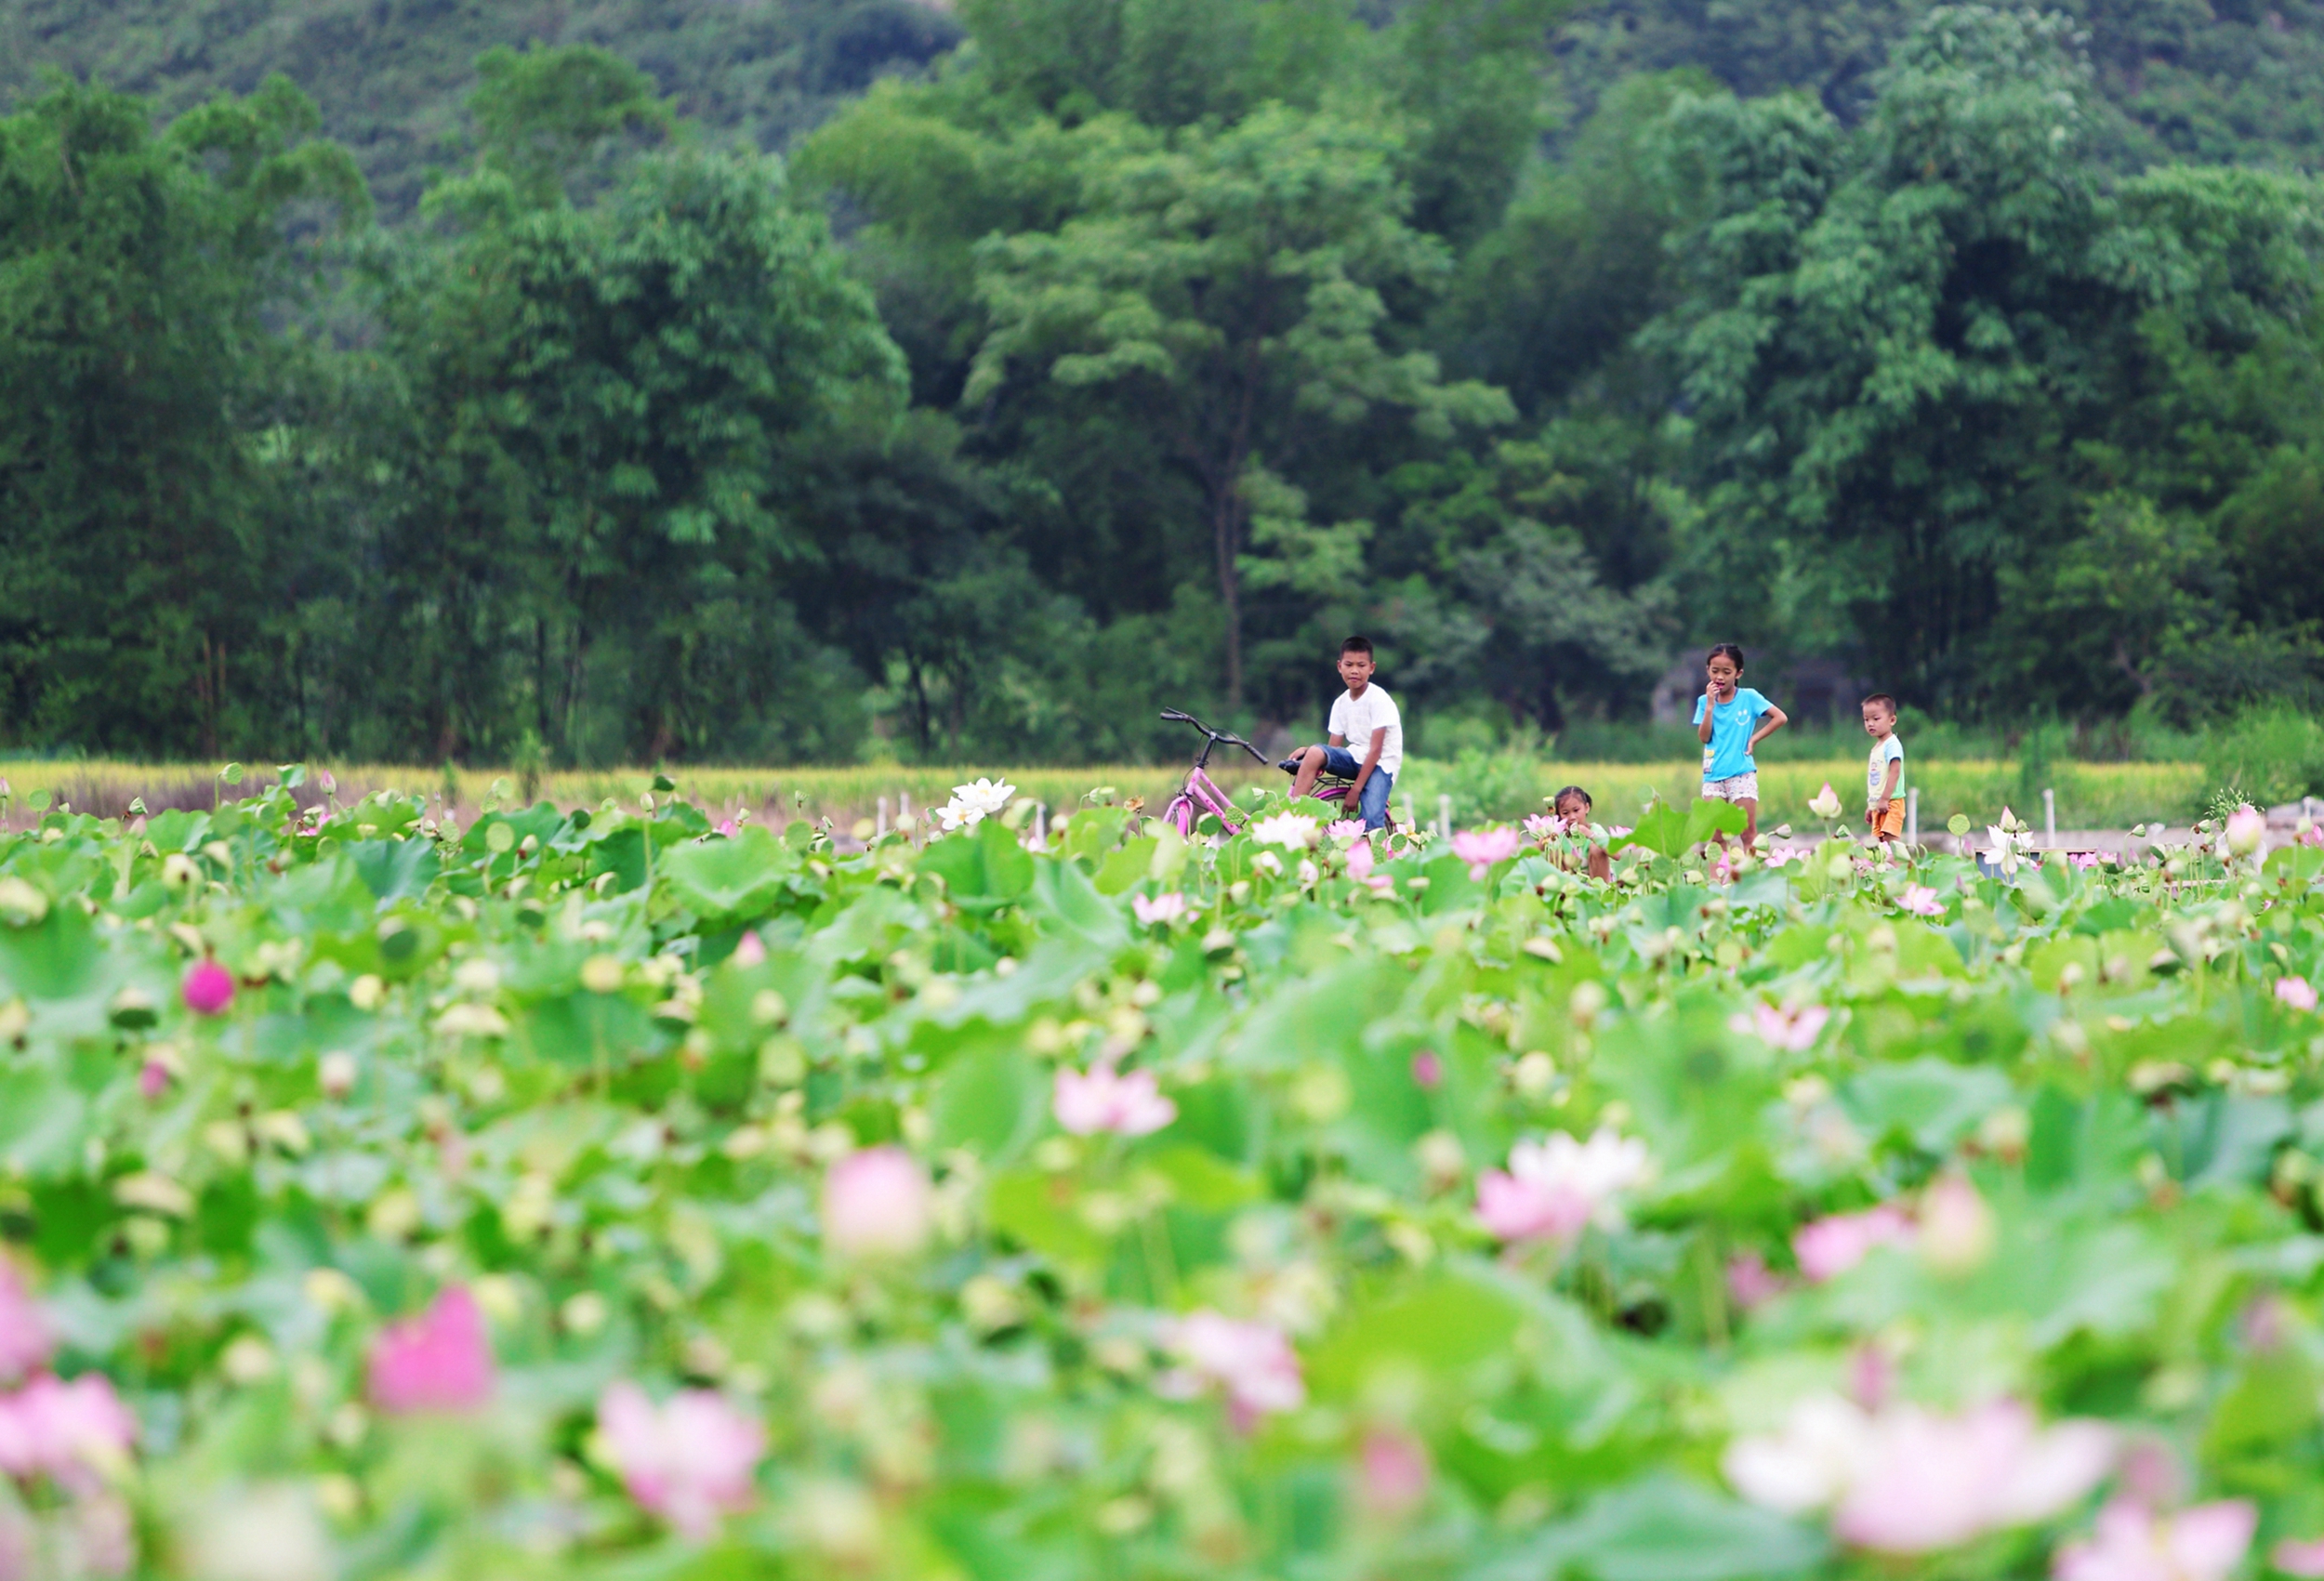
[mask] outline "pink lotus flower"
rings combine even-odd
[[[734,821],[730,818],[721,822],[717,827],[717,833],[722,837],[731,838],[735,837],[738,833],[738,828]]]
[[[1829,1009],[1817,1004],[1789,1009],[1779,1008],[1763,1002],[1754,1003],[1750,1017],[1739,1013],[1729,1020],[1730,1029],[1741,1034],[1755,1034],[1771,1047],[1791,1052],[1803,1052],[1813,1047],[1830,1016]]]
[[[1326,834],[1335,841],[1348,842],[1362,838],[1367,834],[1367,824],[1360,819],[1342,819],[1330,822],[1326,828]]]
[[[932,1185],[920,1161],[898,1146],[883,1145],[852,1153],[830,1166],[824,1181],[821,1214],[826,1245],[841,1257],[868,1259],[909,1257],[923,1249],[933,1230],[934,1201]]]
[[[1518,831],[1504,826],[1482,831],[1464,831],[1455,835],[1452,843],[1454,855],[1469,864],[1469,876],[1473,880],[1483,880],[1493,864],[1514,857],[1522,842]]]
[[[2269,1562],[2274,1569],[2306,1581],[2324,1578],[2324,1537],[2304,1541],[2288,1539],[2278,1542],[2270,1552]]]
[[[1544,843],[1564,834],[1565,830],[1565,820],[1547,814],[1533,814],[1525,819],[1523,826],[1526,835],[1538,842]]]
[[[2105,1474],[2113,1456],[2113,1435],[2102,1423],[2070,1420],[2041,1430],[2029,1409],[2016,1401],[1997,1400],[1955,1416],[1939,1416],[1908,1403],[1875,1412],[1834,1395],[1802,1401],[1779,1434],[1734,1441],[1722,1462],[1729,1482],[1750,1501],[1791,1516],[1829,1508],[1835,1535],[1853,1547],[1895,1554],[1926,1553],[1960,1546],[1986,1534],[2048,1520],[2084,1497]]]
[[[481,1311],[465,1286],[452,1285],[442,1291],[423,1316],[389,1326],[374,1342],[369,1358],[368,1392],[373,1403],[389,1415],[471,1411],[488,1403],[495,1386],[494,1360]]]
[[[767,955],[765,943],[756,929],[744,931],[730,957],[738,967],[752,968],[763,964]]]
[[[2302,977],[2286,977],[2278,980],[2274,986],[2275,996],[2287,1007],[2305,1012],[2312,1012],[2317,1009],[2318,1002],[2317,991]]]
[[[1108,1133],[1129,1137],[1147,1135],[1169,1126],[1178,1113],[1174,1101],[1159,1094],[1155,1074],[1144,1069],[1120,1075],[1111,1065],[1100,1063],[1084,1074],[1062,1067],[1055,1074],[1052,1109],[1061,1126],[1076,1135]]]
[[[1237,1429],[1248,1430],[1261,1415],[1293,1411],[1307,1399],[1297,1355],[1281,1331],[1266,1324],[1238,1322],[1207,1308],[1166,1324],[1162,1333],[1163,1345],[1179,1357],[1183,1366],[1162,1380],[1166,1392],[1186,1397],[1213,1386],[1223,1390]]]
[[[46,1366],[52,1356],[55,1337],[51,1324],[40,1305],[28,1293],[16,1268],[5,1255],[0,1255],[0,1382],[13,1382]]]
[[[1564,1132],[1552,1133],[1544,1141],[1520,1141],[1512,1148],[1508,1171],[1486,1169],[1479,1177],[1476,1212],[1484,1229],[1503,1242],[1563,1241],[1572,1238],[1591,1222],[1609,1220],[1617,1194],[1642,1182],[1648,1176],[1650,1160],[1644,1143],[1601,1127],[1585,1145]]]
[[[139,1078],[139,1094],[149,1100],[158,1100],[167,1092],[171,1079],[171,1074],[166,1064],[160,1060],[148,1060],[141,1068]]]
[[[1421,1049],[1413,1056],[1409,1068],[1411,1076],[1416,1085],[1426,1090],[1433,1090],[1442,1083],[1444,1067],[1441,1057],[1432,1049]]]
[[[2102,853],[2092,851],[2070,852],[2068,859],[2072,866],[2079,870],[2087,871],[2101,865],[2105,859]]]
[[[125,1462],[138,1436],[138,1424],[103,1374],[90,1373],[66,1382],[44,1373],[14,1394],[0,1397],[0,1472],[24,1481],[42,1474],[78,1493],[92,1493]]]
[[[1365,840],[1350,848],[1347,854],[1347,868],[1350,876],[1360,880],[1367,879],[1376,865],[1376,853],[1370,842]]]
[[[702,1542],[715,1535],[721,1516],[746,1509],[754,1496],[754,1472],[767,1447],[763,1427],[713,1390],[682,1390],[657,1408],[637,1384],[624,1380],[606,1389],[597,1416],[613,1462],[632,1499],[690,1539]]]
[[[1173,923],[1185,915],[1188,908],[1187,898],[1182,893],[1173,891],[1151,897],[1137,895],[1131,896],[1131,908],[1139,923],[1145,926]]]
[[[1877,1245],[1911,1244],[1915,1234],[1914,1222],[1900,1208],[1886,1204],[1857,1213],[1829,1216],[1798,1229],[1791,1244],[1802,1273],[1813,1283],[1822,1284],[1858,1266]]]
[[[2052,1573],[2056,1581],[2224,1581],[2247,1552],[2256,1529],[2257,1509],[2248,1500],[2225,1500],[2183,1509],[2163,1519],[2135,1500],[2117,1497],[2099,1509],[2091,1539],[2066,1544],[2053,1558]]]
[[[181,984],[181,994],[185,1006],[198,1015],[207,1017],[221,1014],[232,1001],[236,990],[233,976],[213,959],[205,958],[188,968]]]
[[[1738,1310],[1749,1312],[1785,1292],[1787,1282],[1769,1268],[1763,1258],[1755,1251],[1744,1251],[1731,1257],[1726,1266],[1725,1276],[1728,1298]]]
[[[1424,1501],[1431,1481],[1431,1468],[1425,1446],[1406,1432],[1377,1429],[1366,1434],[1360,1449],[1360,1483],[1365,1509],[1393,1518],[1407,1513]]]
[[[1907,886],[1898,903],[1906,913],[1925,917],[1934,917],[1943,915],[1945,907],[1934,888],[1916,884]]]

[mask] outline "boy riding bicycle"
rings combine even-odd
[[[1401,767],[1403,738],[1399,710],[1384,690],[1370,683],[1375,665],[1372,643],[1363,637],[1351,637],[1342,644],[1337,668],[1348,690],[1333,703],[1328,720],[1329,745],[1308,746],[1296,759],[1293,800],[1308,797],[1320,774],[1327,771],[1353,782],[1345,801],[1357,808],[1367,831],[1385,827],[1394,776]]]

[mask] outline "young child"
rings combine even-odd
[[[1568,836],[1588,838],[1592,823],[1593,798],[1579,785],[1568,785],[1556,792],[1552,802],[1552,814],[1564,823]],[[1605,881],[1611,877],[1610,857],[1604,844],[1591,843],[1582,868],[1591,877]]]
[[[1707,661],[1707,687],[1694,716],[1704,749],[1702,797],[1729,801],[1742,808],[1746,817],[1745,846],[1755,843],[1759,796],[1754,751],[1767,736],[1789,722],[1786,714],[1756,691],[1739,685],[1745,661],[1742,649],[1729,642],[1713,647]]]
[[[1868,798],[1866,823],[1877,841],[1883,843],[1901,838],[1905,831],[1906,804],[1903,794],[1904,749],[1895,732],[1898,705],[1894,696],[1879,692],[1862,700],[1863,727],[1872,739],[1867,771]]]
[[[1375,666],[1373,644],[1358,635],[1342,643],[1337,668],[1348,690],[1331,707],[1327,727],[1329,745],[1311,745],[1299,757],[1293,790],[1294,800],[1306,797],[1324,770],[1353,782],[1346,804],[1357,810],[1367,831],[1386,824],[1393,779],[1401,765],[1403,736],[1399,710],[1384,690],[1371,683]]]

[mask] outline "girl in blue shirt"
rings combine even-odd
[[[1724,642],[1712,648],[1707,661],[1707,690],[1697,703],[1695,718],[1703,750],[1703,797],[1733,802],[1743,809],[1747,822],[1744,838],[1747,849],[1755,842],[1759,794],[1753,753],[1760,743],[1789,721],[1787,716],[1757,691],[1738,685],[1745,663],[1741,648]]]

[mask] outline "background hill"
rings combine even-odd
[[[15,98],[36,84],[42,68],[54,67],[149,98],[166,114],[183,111],[220,92],[249,93],[271,71],[288,74],[323,110],[324,133],[354,152],[383,214],[403,215],[416,199],[429,168],[454,166],[471,152],[463,112],[479,55],[493,46],[597,44],[641,65],[686,116],[777,151],[884,72],[917,69],[958,43],[962,32],[944,8],[912,0],[13,0],[0,10],[0,96]]]
[[[917,72],[962,41],[966,32],[942,0],[16,0],[0,10],[0,101],[21,95],[51,67],[146,97],[171,114],[221,92],[247,93],[276,70],[289,75],[323,110],[324,133],[354,152],[384,215],[407,213],[430,169],[452,166],[471,152],[462,111],[479,54],[495,45],[597,44],[642,66],[686,117],[780,152],[881,75]],[[2128,165],[2168,157],[2309,166],[2324,155],[2324,9],[2310,0],[2062,0],[2054,6],[2084,27],[2103,93],[2117,115],[2109,155]],[[1635,73],[1696,68],[1744,96],[1803,88],[1845,120],[1869,105],[1871,77],[1929,0],[1616,0],[1578,7],[1556,27],[1548,75],[1567,124],[1583,122],[1608,87]]]

